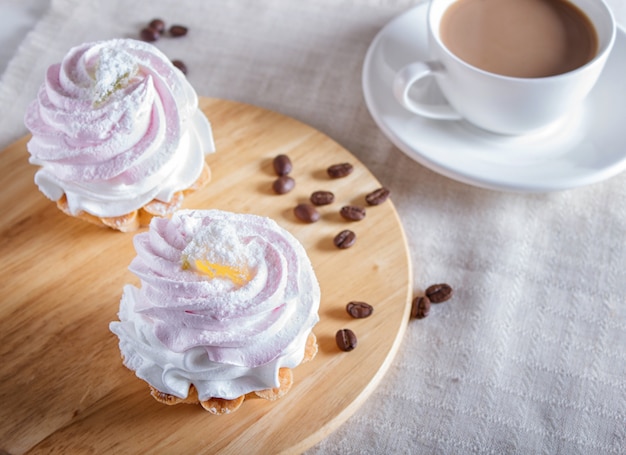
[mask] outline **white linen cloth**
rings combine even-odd
[[[52,0],[50,7],[15,52],[0,80],[0,148],[26,134],[22,121],[25,108],[34,97],[48,65],[60,60],[70,47],[86,41],[119,37],[136,37],[141,27],[154,16],[190,27],[186,40],[162,39],[155,44],[169,56],[183,60],[189,68],[189,80],[200,95],[236,100],[268,108],[303,121],[333,138],[360,159],[391,192],[410,242],[416,295],[431,283],[448,282],[456,289],[453,300],[433,307],[428,318],[410,323],[398,356],[374,394],[342,427],[309,450],[308,454],[440,454],[465,453],[626,454],[626,174],[621,174],[605,182],[578,189],[550,194],[512,194],[475,188],[438,175],[407,158],[377,128],[365,106],[360,83],[364,55],[377,32],[393,18],[420,2],[408,0],[221,0],[133,0]],[[626,25],[626,8],[624,0],[609,0],[620,23]],[[22,0],[4,0],[17,6]]]

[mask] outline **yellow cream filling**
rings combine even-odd
[[[194,270],[211,278],[218,278],[229,279],[237,286],[242,286],[251,280],[252,275],[249,269],[245,266],[241,267],[233,266],[217,263],[209,262],[208,260],[196,259],[194,262]],[[190,268],[190,263],[184,259],[182,267],[184,269]]]

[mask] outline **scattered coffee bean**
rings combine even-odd
[[[349,163],[342,163],[336,164],[331,166],[327,168],[328,175],[332,178],[340,178],[345,177],[353,172],[353,166]]]
[[[412,302],[411,313],[411,317],[417,319],[421,319],[427,317],[429,313],[430,309],[431,303],[430,299],[426,296],[420,296],[415,298]]]
[[[375,206],[381,204],[387,200],[390,194],[390,192],[386,187],[382,187],[366,195],[365,199],[368,205]]]
[[[356,240],[356,235],[353,231],[349,230],[343,230],[334,237],[333,242],[336,247],[340,249],[345,249],[349,248],[355,244]]]
[[[340,350],[347,352],[352,351],[357,345],[357,339],[355,334],[349,329],[340,329],[336,334],[336,343]]]
[[[374,308],[369,304],[365,302],[355,301],[350,301],[346,307],[346,311],[354,318],[360,319],[361,318],[366,318],[370,316],[373,312]]]
[[[148,27],[141,29],[140,36],[143,41],[149,42],[153,42],[159,39],[160,35],[160,33],[156,30],[152,28]]]
[[[281,154],[275,157],[273,161],[273,166],[275,171],[277,175],[282,176],[289,174],[293,168],[292,163],[290,159],[287,155]]]
[[[310,199],[311,203],[317,206],[321,206],[331,204],[334,200],[334,194],[329,191],[316,191],[311,194]]]
[[[156,18],[148,23],[148,27],[153,29],[157,31],[159,33],[163,33],[165,30],[165,24],[163,20]]]
[[[301,203],[296,206],[294,210],[295,216],[302,221],[309,223],[312,223],[318,221],[320,217],[319,213],[314,206],[305,203]]]
[[[169,28],[169,32],[171,36],[176,37],[181,37],[187,35],[188,31],[188,28],[182,25],[173,25]]]
[[[280,194],[285,194],[291,191],[295,186],[295,180],[287,175],[283,175],[274,181],[272,187],[275,193]]]
[[[184,62],[183,62],[180,60],[174,60],[173,59],[172,64],[179,69],[182,73],[186,75],[188,72],[187,67]]]
[[[430,302],[435,304],[443,302],[449,300],[452,296],[453,292],[452,288],[447,284],[444,283],[440,284],[435,284],[428,287],[425,292],[426,296],[429,298]]]
[[[365,208],[358,206],[347,205],[341,208],[340,211],[341,216],[347,220],[352,221],[359,221],[365,218],[366,214]]]

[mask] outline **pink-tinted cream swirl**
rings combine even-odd
[[[320,291],[312,266],[301,244],[290,234],[269,218],[214,210],[202,211],[181,210],[170,219],[156,218],[152,220],[149,231],[135,236],[136,257],[129,267],[141,280],[141,287],[126,285],[120,305],[119,322],[112,322],[110,328],[117,335],[125,365],[159,391],[185,398],[191,383],[195,386],[201,400],[213,397],[232,399],[250,392],[278,386],[278,372],[281,367],[293,368],[302,361],[307,338],[318,319]]]
[[[24,122],[33,135],[27,146],[31,156],[31,163],[41,166],[34,179],[43,194],[56,201],[65,193],[71,213],[83,211],[101,217],[120,216],[137,209],[154,199],[169,202],[175,192],[188,188],[200,175],[206,154],[214,151],[211,129],[206,117],[198,108],[197,95],[182,73],[156,47],[144,42],[127,39],[118,39],[84,44],[71,49],[60,63],[50,66],[36,99],[29,105]]]

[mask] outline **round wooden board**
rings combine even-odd
[[[405,235],[391,200],[368,209],[365,220],[350,223],[339,216],[340,207],[347,204],[365,205],[364,195],[381,186],[375,178],[353,155],[321,133],[290,118],[254,106],[223,100],[200,98],[201,107],[211,121],[218,151],[206,158],[214,174],[209,186],[185,199],[185,208],[212,208],[270,216],[302,241],[314,265],[322,290],[320,322],[316,327],[320,351],[313,361],[294,369],[294,386],[285,397],[273,403],[262,399],[249,400],[234,414],[214,417],[195,405],[164,406],[150,397],[147,385],[122,365],[116,338],[108,329],[109,322],[116,319],[123,284],[139,282],[126,268],[135,254],[131,235],[111,231],[62,214],[32,183],[36,167],[29,165],[25,137],[0,153],[1,220],[0,259],[3,269],[0,310],[0,452],[23,453],[291,453],[304,451],[338,427],[361,405],[376,405],[365,401],[386,372],[398,348],[409,319],[412,290],[412,275]],[[336,196],[334,204],[320,208],[321,220],[312,224],[300,223],[292,213],[297,203],[307,201],[313,190],[332,190]],[[272,159],[280,152],[291,156],[296,189],[285,195],[274,195]],[[358,347],[350,353],[340,352],[333,339],[337,330],[350,327],[358,336]],[[375,307],[373,316],[359,320],[350,318],[344,308],[351,299],[369,302]],[[351,249],[339,250],[332,244],[334,235],[348,227],[357,233],[357,242]],[[349,161],[356,168],[350,176],[332,180],[325,174],[328,165]]]

